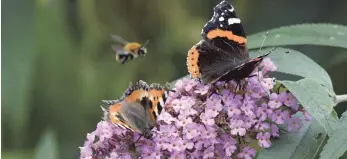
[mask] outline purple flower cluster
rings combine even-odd
[[[246,87],[242,90],[236,90],[237,84],[235,81],[220,81],[212,85],[204,85],[197,81],[187,78],[177,81],[174,88],[175,91],[170,93],[163,110],[157,120],[157,126],[152,129],[153,136],[150,140],[143,137],[139,138],[139,134],[127,131],[113,125],[106,121],[102,121],[97,125],[97,129],[93,132],[87,135],[87,140],[81,150],[81,158],[85,159],[98,158],[132,158],[136,157],[147,158],[159,158],[163,157],[178,158],[243,158],[247,159],[254,158],[258,150],[262,148],[269,148],[271,145],[271,138],[275,138],[280,137],[280,129],[285,128],[291,132],[299,131],[302,124],[302,119],[292,116],[301,110],[304,113],[306,120],[310,120],[308,113],[301,107],[296,99],[290,92],[284,91],[280,91],[280,85],[275,85],[274,79],[267,76],[267,72],[276,70],[276,66],[268,59],[265,59],[260,67],[261,71],[252,72],[258,76],[247,78],[245,83]]]
[[[90,159],[103,158],[107,159],[120,158],[118,157],[125,158],[129,158],[129,159],[133,158],[134,150],[135,146],[128,143],[134,143],[133,137],[133,133],[112,124],[107,121],[100,121],[97,125],[96,130],[91,133],[87,133],[87,139],[85,142],[83,147],[80,147],[80,159]]]

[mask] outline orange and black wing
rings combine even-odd
[[[116,125],[125,129],[132,130],[130,131],[134,131],[136,130],[132,127],[124,120],[120,111],[122,106],[124,103],[123,101],[115,100],[116,101],[103,100],[104,104],[107,104],[108,106],[108,108],[107,109],[103,109],[106,113],[104,119],[107,120],[112,123]]]
[[[234,7],[225,0],[214,7],[214,12],[212,17],[204,26],[201,34],[203,39],[188,51],[187,62],[188,70],[192,78],[199,78],[204,83],[212,83],[218,80],[223,79],[229,80],[236,79],[236,80],[248,77],[249,75],[259,63],[250,62],[249,55],[247,49],[247,39],[241,21],[236,15]],[[241,72],[243,73],[235,76],[229,74],[233,74]],[[253,70],[250,72],[247,70]]]
[[[133,131],[142,132],[141,125],[144,121],[146,123],[150,118],[144,116],[149,116],[145,110],[148,104],[148,92],[149,86],[143,81],[138,81],[135,86],[131,86],[123,93],[122,97],[118,100],[103,100],[103,102],[109,106],[107,110],[107,119],[111,122],[119,126]]]
[[[150,106],[148,110],[149,111],[151,115],[151,119],[155,121],[161,112],[163,108],[165,105],[166,100],[168,96],[168,88],[165,87],[159,84],[156,84],[154,83],[150,85],[149,92],[148,94]]]

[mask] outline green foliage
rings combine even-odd
[[[330,77],[326,71],[319,65],[311,59],[302,53],[301,52],[285,48],[276,48],[273,52],[273,53],[269,55],[269,57],[274,63],[277,67],[277,72],[279,72],[287,74],[294,75],[306,78],[309,78],[314,80],[320,84],[322,84],[332,90],[333,88],[332,82]],[[251,50],[250,55],[254,57],[257,56],[262,55],[270,51],[272,49],[263,49],[265,50],[257,51],[252,51]],[[289,51],[291,53],[285,53]]]
[[[347,149],[347,139],[345,134],[347,125],[347,121],[346,112],[339,121],[337,115],[333,108],[335,105],[335,94],[330,76],[322,67],[299,51],[283,48],[278,48],[269,56],[278,68],[277,71],[286,75],[294,75],[304,78],[298,81],[280,81],[280,83],[294,95],[300,103],[310,114],[314,118],[313,122],[304,124],[300,132],[296,134],[290,133],[280,137],[282,138],[273,142],[272,148],[263,150],[258,157],[261,158],[317,158],[319,154],[323,158],[339,158]],[[264,32],[255,34],[249,37],[249,48],[253,49],[261,47],[261,42],[268,31],[266,42],[263,47],[283,45],[299,45],[303,44],[333,46],[347,48],[347,27],[338,25],[328,24],[302,24],[274,29]],[[249,53],[254,57],[270,52],[270,48],[259,51],[254,50]],[[329,136],[327,144],[324,140]],[[324,145],[323,152],[320,151]]]
[[[279,139],[273,140],[271,148],[262,150],[259,156],[259,159],[279,159],[277,158],[286,159],[312,159],[318,156],[317,151],[321,146],[326,136],[325,132],[321,125],[315,120],[311,121],[305,122],[302,127],[298,133],[288,133],[282,134]]]
[[[317,120],[329,133],[332,133],[331,125],[331,121],[335,121],[338,117],[331,114],[337,114],[335,113],[331,113],[336,110],[333,109],[334,104],[333,97],[332,98],[326,88],[313,80],[308,78],[306,78],[296,82],[288,81],[283,81],[281,82],[297,99],[304,108],[309,112],[311,116]]]
[[[294,25],[277,28],[255,34],[248,37],[249,42],[248,47],[250,49],[258,48],[261,47],[261,42],[264,38],[264,36],[268,33],[266,40],[263,47],[273,46],[288,45],[314,45],[333,46],[338,47],[347,48],[347,27],[345,26],[333,24],[300,24],[298,25]]]
[[[14,140],[7,145],[16,147],[22,145],[25,137],[22,134],[27,126],[29,117],[28,110],[30,110],[29,106],[31,86],[33,74],[35,67],[33,64],[37,55],[34,50],[35,44],[33,40],[34,35],[33,16],[32,18],[33,13],[30,11],[31,3],[30,1],[26,1],[19,6],[17,1],[15,0],[7,2],[4,2],[3,6],[12,6],[18,9],[17,14],[12,14],[1,19],[3,20],[2,29],[2,37],[3,37],[1,54],[2,58],[1,72],[2,76],[1,90],[2,92],[2,119],[10,129],[9,133],[15,136]],[[25,29],[22,29],[21,22],[25,23],[26,25]],[[11,9],[8,7],[4,7],[5,12]],[[8,31],[11,29],[16,31]],[[21,44],[20,48],[17,44]]]
[[[320,155],[320,159],[337,159],[344,154],[347,150],[347,137],[346,133],[347,129],[347,112],[344,112],[341,117],[338,121],[333,122],[332,126],[333,128],[333,132],[329,138],[327,144],[325,145],[323,150],[321,154]]]
[[[4,152],[4,150],[1,154],[1,158],[8,159],[20,159],[29,158],[29,159],[33,158],[33,155],[31,151],[27,152],[29,151],[18,151]]]
[[[35,156],[34,154],[34,159],[58,159],[59,153],[58,154],[57,140],[54,132],[50,129],[46,129],[46,130],[39,141],[37,146],[36,147]]]

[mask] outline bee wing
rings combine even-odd
[[[126,45],[128,42],[129,44],[129,42],[119,36],[115,35],[111,35],[112,39],[116,42],[122,45]]]
[[[121,114],[123,119],[132,127],[138,131],[138,132],[143,133],[148,130],[149,130],[153,127],[155,123],[153,122],[156,122],[151,119],[148,109],[147,111],[148,107],[146,104],[145,106],[137,102],[134,102],[130,103],[124,103],[121,108],[120,113]]]
[[[117,45],[112,45],[112,49],[117,53],[115,54],[123,55],[125,55],[130,54],[124,50],[121,46]]]

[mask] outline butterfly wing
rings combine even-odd
[[[211,19],[204,26],[201,34],[202,34],[203,39],[215,45],[219,48],[224,50],[230,53],[236,53],[234,48],[237,47],[245,48],[247,41],[246,37],[241,21],[237,16],[235,12],[234,7],[226,1],[224,0],[214,7],[214,13]],[[245,55],[244,56],[248,57],[248,52],[239,52]]]
[[[127,129],[131,131],[135,131],[135,128],[129,125],[126,120],[125,121],[122,114],[121,113],[122,104],[123,106],[124,102],[122,101],[117,102],[119,103],[114,103],[111,105],[109,105],[108,109],[105,111],[107,111],[105,116],[104,119],[109,121],[114,124],[125,129]]]
[[[125,122],[126,123],[132,128],[138,132],[142,134],[152,129],[156,121],[151,119],[151,115],[149,111],[147,111],[149,106],[148,104],[143,105],[145,104],[137,102],[128,103],[126,102],[121,106],[120,113]]]
[[[238,66],[234,69],[227,72],[222,76],[217,80],[219,80],[224,81],[232,79],[236,80],[238,82],[244,78],[249,77],[252,72],[253,72],[256,67],[260,65],[260,64],[266,56],[267,56],[272,52],[270,52],[266,54],[255,58],[250,60],[248,62]]]
[[[202,30],[202,35],[203,39],[189,50],[187,59],[188,71],[192,78],[199,78],[205,84],[215,82],[222,79],[228,80],[248,77],[249,75],[259,63],[263,59],[253,61],[249,59],[249,55],[246,47],[247,41],[246,36],[241,21],[237,16],[235,12],[234,7],[224,0],[215,7],[214,8],[214,13],[212,17],[205,25]]]
[[[111,105],[116,104],[122,102],[118,100],[102,100],[103,103],[107,105]]]
[[[145,110],[148,109],[148,96],[148,92],[149,86],[143,81],[139,81],[133,86],[129,86],[127,90],[123,93],[122,97],[118,100],[102,100],[105,104],[109,105],[108,109],[108,120],[113,123],[121,127],[128,129],[132,131],[136,131],[142,133],[152,121],[147,120],[150,118],[148,114]],[[137,124],[142,124],[147,122],[147,125],[142,126]]]
[[[148,110],[150,112],[152,121],[153,120],[156,120],[158,115],[159,115],[163,108],[165,104],[166,100],[168,96],[168,89],[163,86],[159,84],[155,84],[155,83],[150,85],[148,96],[149,96],[149,104],[150,106]]]
[[[202,39],[200,42],[191,48],[188,52],[187,62],[188,70],[192,78],[199,78],[205,84],[215,82],[219,78],[227,72],[235,68],[245,62],[247,60],[240,60],[240,58],[235,56],[235,54],[229,53]],[[240,48],[235,48],[236,50]]]

